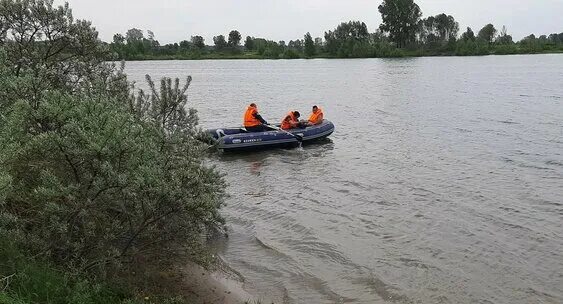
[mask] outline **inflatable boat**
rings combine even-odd
[[[261,132],[249,132],[242,128],[232,128],[212,129],[206,130],[215,140],[218,148],[227,151],[234,151],[255,150],[285,147],[297,147],[300,143],[305,144],[311,143],[326,138],[334,132],[334,127],[333,123],[327,120],[323,120],[321,124],[301,128],[291,129],[286,131],[279,129],[279,125],[272,127],[272,130]]]

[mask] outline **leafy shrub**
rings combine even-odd
[[[224,182],[219,173],[204,163],[206,145],[197,139],[199,133],[196,111],[188,108],[186,92],[191,82],[190,76],[182,87],[179,80],[162,79],[159,90],[148,76],[150,92],[140,92],[135,96],[122,70],[105,62],[103,48],[94,29],[86,22],[73,20],[69,6],[54,8],[51,1],[35,0],[3,0],[0,5],[3,33],[11,33],[1,38],[0,48],[0,232],[17,241],[31,253],[48,257],[58,265],[90,273],[106,274],[107,270],[123,264],[137,265],[186,255],[199,262],[207,261],[203,236],[208,229],[221,226],[223,222],[218,212],[224,193]],[[17,19],[37,26],[40,30],[19,27]],[[60,53],[51,53],[50,46],[64,48]]]

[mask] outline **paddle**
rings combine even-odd
[[[284,130],[274,125],[267,125],[268,127],[285,133],[292,136],[297,139],[298,142],[302,142],[303,141],[303,137]]]

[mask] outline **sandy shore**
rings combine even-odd
[[[257,299],[244,290],[242,278],[235,273],[221,267],[217,270],[209,271],[198,265],[192,263],[185,266],[181,269],[183,275],[180,283],[181,291],[190,303],[207,304],[231,304],[258,303]]]

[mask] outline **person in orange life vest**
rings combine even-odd
[[[324,115],[322,109],[315,105],[312,108],[312,112],[307,122],[308,125],[316,125],[321,124],[324,118]]]
[[[281,123],[281,129],[286,130],[294,128],[300,127],[301,125],[299,121],[300,113],[297,111],[290,111],[284,118]]]
[[[269,124],[259,115],[257,107],[255,103],[251,103],[247,108],[243,118],[244,123],[243,124],[246,130],[250,132],[261,132],[269,130],[267,126],[265,126]]]

